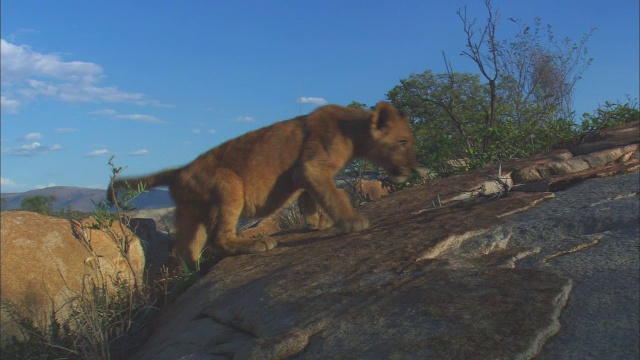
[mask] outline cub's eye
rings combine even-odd
[[[406,146],[408,142],[405,140],[400,140],[399,142],[402,146]]]

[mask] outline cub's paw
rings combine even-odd
[[[324,230],[329,228],[333,226],[334,224],[332,220],[326,215],[324,215],[319,218],[317,229],[320,230]]]
[[[328,216],[324,215],[319,215],[315,214],[312,216],[308,216],[305,220],[307,228],[314,230],[324,230],[329,228],[333,226],[333,222]]]
[[[355,213],[353,217],[343,221],[338,224],[339,228],[344,232],[353,232],[363,230],[369,227],[369,223],[368,219],[359,213]]]
[[[255,253],[262,252],[273,249],[277,246],[277,241],[274,239],[268,236],[263,236],[259,238],[255,240],[254,240],[249,249],[251,253]]]

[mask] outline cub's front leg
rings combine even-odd
[[[359,231],[369,227],[369,221],[361,214],[353,209],[346,194],[336,187],[332,177],[321,177],[306,178],[305,191],[300,195],[299,204],[302,213],[306,220],[313,219],[314,213],[311,209],[317,209],[316,200],[328,214],[338,228],[345,232]]]
[[[329,228],[334,224],[332,219],[326,214],[320,211],[321,210],[317,201],[309,192],[303,191],[298,198],[298,206],[308,228],[315,230],[323,230]]]

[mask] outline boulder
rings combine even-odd
[[[1,215],[1,267],[0,300],[11,302],[22,315],[32,317],[40,327],[46,324],[52,309],[56,310],[58,319],[66,317],[68,301],[79,294],[89,280],[100,287],[103,283],[109,288],[109,278],[115,276],[130,281],[141,281],[145,265],[145,259],[139,239],[126,229],[124,235],[131,240],[128,245],[131,268],[117,249],[112,239],[104,231],[87,228],[94,222],[89,219],[78,221],[61,219],[23,211],[3,211]],[[2,321],[3,344],[9,336],[18,334],[3,306]],[[118,223],[114,223],[110,230],[120,238],[123,234]]]
[[[356,233],[342,234],[334,229],[276,235],[280,246],[264,253],[224,258],[175,302],[135,359],[252,359],[397,358],[478,359],[639,358],[639,225],[638,122],[600,133],[577,147],[511,161],[399,191],[360,208],[370,218],[371,228]]]
[[[145,261],[145,269],[146,275],[144,279],[147,283],[151,283],[157,276],[162,275],[162,267],[167,265],[169,261],[170,236],[163,231],[157,229],[158,225],[154,219],[146,218],[131,218],[129,224],[129,230],[133,232],[140,241]]]
[[[175,221],[175,207],[168,208],[148,209],[137,209],[126,213],[132,218],[151,219],[155,222],[156,230],[163,233],[170,235],[175,235],[176,228]]]

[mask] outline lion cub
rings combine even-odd
[[[277,243],[271,237],[253,238],[241,238],[236,235],[236,228],[239,217],[265,217],[297,197],[301,212],[309,226],[316,229],[326,229],[334,224],[346,232],[362,230],[369,226],[368,220],[352,208],[346,195],[337,189],[333,178],[353,157],[366,159],[381,167],[397,182],[403,182],[417,167],[414,140],[407,119],[388,103],[380,101],[373,111],[333,105],[323,106],[307,115],[276,123],[226,142],[206,152],[184,167],[164,171],[150,176],[117,180],[109,187],[108,200],[114,200],[114,192],[127,184],[137,186],[141,183],[148,188],[167,185],[176,206],[176,220],[177,232],[172,254],[192,266],[206,245],[212,245],[217,254],[224,256],[260,252],[274,248]],[[329,218],[320,215],[318,206],[322,207]]]

